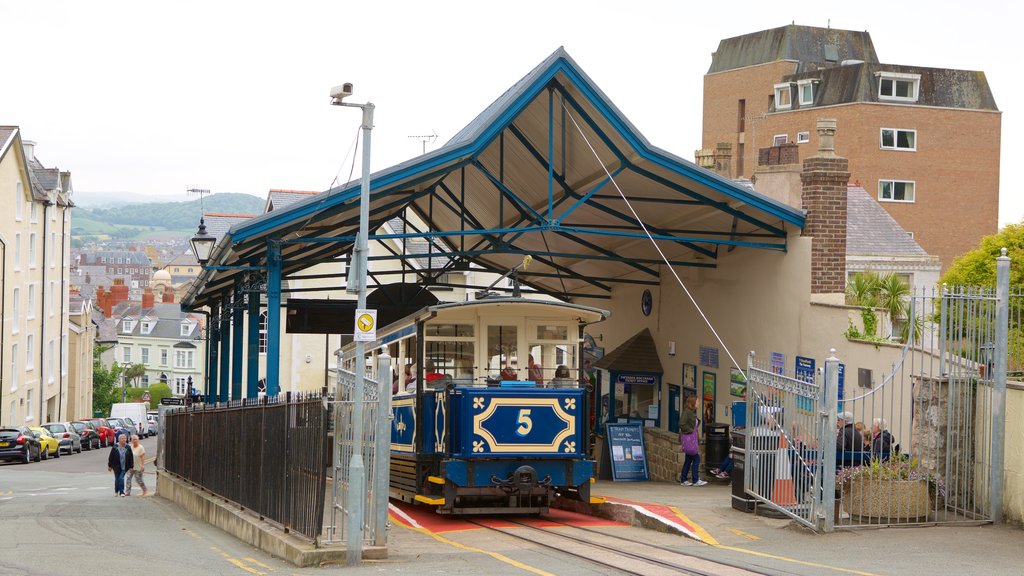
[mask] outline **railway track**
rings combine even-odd
[[[506,518],[506,522],[517,525],[517,529],[506,529],[486,525],[472,520],[467,521],[479,527],[560,552],[599,566],[607,567],[626,574],[633,574],[638,576],[673,575],[683,574],[695,576],[721,576],[763,574],[744,567],[722,563],[667,547],[618,536],[545,518],[546,522],[559,525],[558,530],[534,526]]]

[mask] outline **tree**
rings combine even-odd
[[[133,388],[137,387],[138,379],[145,375],[146,367],[141,364],[130,364],[124,371],[123,375],[124,377],[124,385],[126,388],[131,381],[133,384]],[[124,389],[122,398],[125,399],[127,395],[127,388]]]
[[[1006,248],[1011,261],[1010,266],[1010,286],[1024,286],[1024,222],[1008,225],[996,234],[984,237],[981,241],[979,247],[966,253],[955,259],[941,279],[941,283],[965,286],[995,286],[996,270],[996,258],[1000,256],[1002,248]]]
[[[122,370],[115,360],[109,369],[104,366],[101,360],[101,354],[110,347],[95,346],[94,351],[93,388],[93,409],[102,414],[109,414],[111,405],[115,400],[115,387],[120,380]],[[81,415],[83,417],[92,415]]]

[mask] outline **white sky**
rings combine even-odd
[[[71,171],[76,191],[179,195],[189,186],[264,196],[270,188],[325,190],[338,174],[347,181],[352,159],[348,154],[360,120],[359,111],[329,106],[329,88],[346,81],[356,84],[352,101],[376,104],[372,168],[380,170],[421,153],[421,142],[408,136],[438,133],[438,147],[560,45],[653,144],[690,160],[701,142],[702,81],[720,39],[792,23],[869,31],[882,62],[984,71],[1003,116],[1000,225],[1024,219],[1024,200],[1011,176],[1012,159],[1022,157],[1022,69],[1017,38],[1024,20],[1020,1],[868,1],[857,3],[518,0],[514,2],[458,1],[247,1],[101,2],[0,0],[0,28],[7,49],[0,65],[0,124],[19,125],[44,164]]]

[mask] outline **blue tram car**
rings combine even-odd
[[[589,501],[594,463],[587,458],[591,421],[590,391],[580,385],[583,366],[582,342],[585,328],[610,316],[606,310],[559,302],[505,297],[428,306],[406,318],[378,330],[374,354],[386,350],[392,358],[394,394],[392,404],[390,492],[393,498],[436,506],[440,514],[545,513],[556,494]]]

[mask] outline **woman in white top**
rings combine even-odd
[[[128,470],[126,477],[126,482],[125,495],[130,497],[132,485],[132,480],[135,479],[142,490],[142,496],[147,496],[148,492],[143,477],[145,458],[145,448],[140,444],[138,435],[131,435],[131,448],[133,455],[134,464],[132,469]]]

